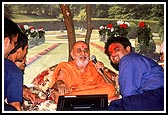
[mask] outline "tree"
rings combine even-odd
[[[72,60],[71,56],[70,55],[70,51],[72,48],[73,43],[76,42],[75,32],[73,18],[72,20],[72,15],[68,4],[60,4],[60,6],[64,19],[66,30],[67,28],[68,41],[69,45],[68,43],[69,47],[69,56],[68,61]]]
[[[86,35],[85,40],[88,44],[90,43],[90,39],[93,27],[92,28],[91,15],[91,5],[87,4],[86,7],[86,13],[87,27],[87,31]]]
[[[60,4],[60,7],[64,18],[65,26],[67,30],[69,50],[69,56],[68,61],[72,60],[71,55],[70,57],[70,52],[72,48],[73,43],[76,42],[75,32],[73,20],[72,15],[70,10],[69,5],[65,4]],[[92,32],[93,26],[92,28],[91,17],[91,7],[88,3],[86,6],[86,10],[87,26],[87,31],[85,39],[85,40],[89,45],[90,39],[90,37]]]

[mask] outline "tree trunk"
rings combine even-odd
[[[70,56],[70,52],[72,48],[73,43],[76,42],[75,32],[73,19],[71,13],[70,8],[69,10],[69,5],[65,4],[60,4],[60,6],[64,19],[65,22],[65,26],[67,30],[68,39],[69,47],[69,56],[68,61],[72,60],[72,57]],[[86,18],[87,22],[87,31],[86,35],[85,40],[88,44],[90,43],[90,39],[93,27],[91,21],[91,5],[87,4],[86,7],[86,14],[87,20]]]
[[[69,10],[69,5],[67,4],[60,4],[60,7],[64,18],[65,24],[65,26],[67,30],[68,39],[69,51],[69,56],[68,61],[72,60],[70,53],[70,52],[72,48],[73,43],[76,42],[75,32],[73,20],[70,9]]]
[[[86,7],[86,16],[87,20],[86,18],[87,22],[87,31],[86,35],[85,40],[88,44],[90,43],[90,39],[93,27],[92,23],[91,22],[91,5],[87,4]]]

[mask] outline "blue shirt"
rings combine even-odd
[[[7,98],[7,102],[9,103],[14,102],[22,102],[23,97],[23,93],[22,89],[23,85],[23,73],[12,61],[8,59],[4,59],[4,99]]]
[[[162,87],[164,87],[164,69],[153,60],[143,56],[143,55],[137,53],[133,53],[133,52],[122,57],[119,64],[119,80],[120,90],[121,94],[123,97],[133,95],[143,93],[144,91],[153,90]]]

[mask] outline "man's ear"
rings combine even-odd
[[[129,46],[126,47],[127,52],[131,52],[131,47]]]
[[[8,45],[10,41],[9,37],[6,37],[4,40],[4,46],[7,47],[7,45]]]
[[[74,55],[72,50],[70,53],[72,58],[73,59],[74,59]]]

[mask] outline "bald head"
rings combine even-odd
[[[75,62],[76,62],[77,66],[84,67],[87,65],[90,59],[90,53],[89,46],[86,42],[82,41],[78,41],[74,43],[71,51],[71,56]]]
[[[78,41],[74,43],[72,49],[73,50],[76,46],[81,45],[83,44],[83,48],[85,46],[87,46],[89,50],[89,45],[84,41]]]

